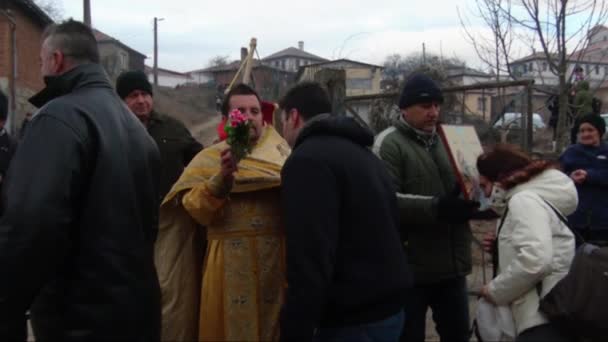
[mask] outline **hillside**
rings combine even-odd
[[[159,112],[172,116],[182,121],[191,132],[194,137],[206,146],[209,146],[216,136],[215,128],[220,119],[219,115],[215,109],[215,98],[216,90],[212,87],[201,87],[194,86],[190,87],[171,88],[161,87],[155,90],[154,97],[155,109]]]

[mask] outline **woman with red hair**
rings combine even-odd
[[[481,155],[476,162],[480,177],[480,185],[484,193],[488,197],[492,209],[502,216],[495,237],[487,238],[484,242],[487,248],[495,251],[496,277],[482,288],[482,296],[488,301],[497,305],[510,307],[513,317],[517,336],[515,341],[569,341],[568,335],[565,335],[539,311],[539,300],[552,289],[555,284],[567,274],[575,252],[575,241],[572,233],[557,215],[568,216],[576,209],[578,201],[577,192],[572,180],[556,168],[553,163],[542,160],[533,160],[526,154],[509,145],[498,145],[492,150]]]

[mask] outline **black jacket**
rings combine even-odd
[[[101,66],[93,63],[79,66],[60,76],[46,78],[47,87],[29,101],[41,108],[34,116],[10,166],[3,194],[5,210],[0,222],[0,335],[0,341],[24,340],[25,313],[37,298],[31,310],[37,341],[158,341],[160,337],[160,292],[153,259],[153,247],[158,227],[158,189],[159,151],[145,128],[115,94]]]
[[[2,180],[5,176],[6,172],[14,154],[17,144],[16,140],[12,137],[9,134],[4,128],[0,128],[0,176],[2,177],[0,180],[0,185],[2,182]]]
[[[157,144],[160,153],[161,159],[160,196],[161,201],[169,191],[175,182],[183,172],[184,168],[203,147],[200,143],[195,140],[183,123],[174,118],[152,111],[148,126],[148,131]]]
[[[301,131],[294,148],[282,171],[282,197],[287,244],[287,278],[288,286],[285,305],[281,315],[281,338],[286,341],[297,339],[310,341],[315,328],[349,326],[381,320],[397,313],[402,309],[410,282],[406,257],[400,242],[397,204],[393,182],[381,162],[368,148],[373,142],[373,135],[350,118],[324,115],[312,119]]]

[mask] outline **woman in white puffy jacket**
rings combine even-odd
[[[497,276],[482,288],[482,296],[494,304],[509,306],[512,312],[517,336],[515,341],[568,341],[572,338],[549,321],[539,309],[539,299],[550,291],[555,284],[567,274],[575,252],[575,239],[568,227],[558,217],[553,208],[566,217],[576,210],[578,202],[577,192],[572,180],[547,161],[533,160],[510,145],[498,145],[492,150],[481,155],[476,162],[480,175],[480,184],[492,207],[505,220],[497,235],[498,257]]]

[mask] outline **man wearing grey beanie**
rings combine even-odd
[[[401,114],[393,126],[383,131],[375,138],[374,151],[385,163],[397,187],[397,196],[401,219],[401,229],[402,239],[414,277],[414,286],[405,305],[406,322],[402,336],[402,341],[424,342],[426,314],[428,307],[432,309],[437,331],[442,341],[469,341],[469,321],[466,276],[471,270],[471,232],[467,222],[477,211],[478,203],[460,198],[456,178],[450,165],[447,153],[436,131],[439,118],[439,110],[443,100],[443,93],[433,80],[424,74],[415,74],[406,81],[399,103]]]

